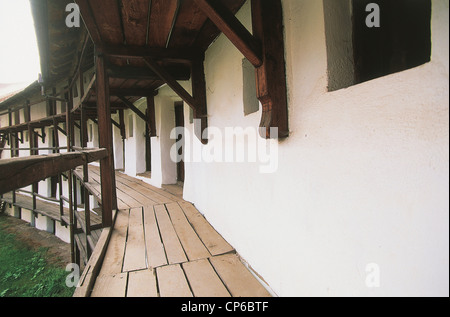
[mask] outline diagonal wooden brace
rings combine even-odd
[[[198,138],[203,144],[207,144],[207,139],[203,137],[203,133],[207,127],[206,93],[206,88],[203,65],[203,60],[199,59],[192,62],[192,86],[193,96],[182,87],[166,70],[150,57],[144,57],[144,60],[148,67],[156,74],[185,102],[194,110],[194,119],[200,119],[201,124],[200,129],[196,128],[194,129]]]

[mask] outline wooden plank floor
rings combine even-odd
[[[240,260],[233,247],[222,238],[192,204],[187,202],[163,189],[159,189],[117,171],[116,175],[117,193],[121,208],[116,214],[115,222],[101,267],[91,293],[91,297],[237,297],[263,297],[271,295]],[[90,167],[90,182],[94,183],[99,181],[98,167]]]

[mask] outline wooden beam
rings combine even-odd
[[[149,57],[143,57],[144,60],[148,67],[158,75],[161,79],[191,107],[195,110],[198,106],[196,100],[178,83],[176,79],[171,76],[168,72],[155,61]]]
[[[58,154],[54,154],[6,159],[0,160],[0,195],[4,193],[27,186],[58,174],[75,168],[84,164],[96,161],[105,157],[108,152],[105,148],[91,151],[76,152]]]
[[[117,209],[117,201],[115,179],[115,174],[113,150],[112,127],[110,107],[109,82],[106,70],[104,56],[100,54],[97,58],[96,68],[97,98],[99,142],[100,147],[108,149],[108,156],[100,161],[101,184],[102,204],[102,209],[103,225],[109,228],[112,224],[112,211]]]
[[[110,57],[133,59],[137,58],[150,57],[156,60],[183,61],[190,61],[197,58],[204,56],[204,51],[194,48],[184,48],[181,50],[172,48],[150,47],[127,45],[106,45],[104,44],[97,47],[97,50]]]
[[[221,31],[222,31],[243,55],[256,67],[260,66],[263,62],[262,57],[262,50],[260,41],[254,37],[236,17],[233,13],[226,8],[220,1],[214,0],[194,0],[197,5],[217,27]]]
[[[136,97],[153,96],[157,93],[154,90],[145,88],[110,88],[110,96],[117,96]]]
[[[122,96],[118,96],[119,99],[130,109],[143,120],[147,123],[147,118],[144,113],[143,113],[131,102],[124,97]]]
[[[127,66],[119,67],[121,66],[108,65],[108,75],[110,78],[131,79],[154,80],[160,80],[159,76],[152,71],[146,68],[138,67]],[[179,64],[169,65],[164,69],[173,77],[177,80],[190,80],[190,69],[185,65]]]
[[[277,137],[282,138],[289,136],[286,78],[284,51],[284,42],[282,8],[281,0],[252,0],[252,13],[253,35],[261,41],[263,52],[262,57],[263,61],[262,65],[256,68],[256,74],[257,96],[262,104],[262,116],[260,126],[260,135],[265,138],[273,138]],[[271,128],[278,128],[278,134],[272,133]]]

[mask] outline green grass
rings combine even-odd
[[[9,234],[3,231],[0,226],[0,297],[68,297],[72,296],[74,289],[66,287],[65,282],[66,277],[69,273],[62,268],[47,264],[46,260],[47,249],[43,248],[36,251],[29,248],[18,240],[14,234]]]

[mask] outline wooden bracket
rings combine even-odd
[[[284,138],[289,136],[287,95],[286,76],[284,50],[284,42],[283,21],[281,0],[252,0],[252,10],[253,32],[254,36],[260,40],[262,44],[262,65],[256,68],[257,96],[262,105],[262,117],[260,125],[260,136],[267,138]],[[270,128],[278,128],[277,133],[273,133]]]
[[[262,117],[260,125],[260,133],[262,137],[267,138],[287,137],[289,135],[287,107],[286,76],[285,68],[283,22],[281,0],[252,0],[252,17],[253,35],[247,30],[237,18],[218,1],[208,0],[195,0],[195,3],[253,65],[256,69],[257,96],[262,104]],[[277,128],[279,132],[275,133],[271,128]]]

